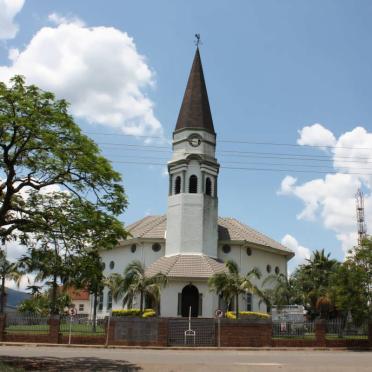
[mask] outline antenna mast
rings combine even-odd
[[[366,236],[366,228],[364,210],[364,197],[363,193],[360,188],[359,188],[355,196],[356,198],[356,213],[357,217],[358,237],[358,243],[359,247],[361,245],[363,240]]]

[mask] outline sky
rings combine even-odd
[[[365,0],[352,1],[334,0],[283,0],[177,1],[173,0],[97,1],[0,0],[0,79],[7,82],[15,73],[24,75],[27,81],[68,100],[72,114],[85,133],[97,142],[105,155],[122,175],[130,206],[120,218],[126,225],[149,214],[166,213],[168,182],[165,165],[170,156],[170,144],[195,50],[194,35],[200,32],[202,42],[200,49],[218,144],[217,157],[221,164],[219,180],[219,215],[234,217],[277,240],[295,251],[296,257],[289,262],[290,272],[316,249],[323,249],[341,261],[356,242],[355,193],[360,186],[365,195],[367,228],[372,231],[372,113],[372,22],[372,2]],[[21,252],[19,247],[8,253],[14,257]]]

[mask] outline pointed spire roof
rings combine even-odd
[[[199,48],[197,48],[183,99],[176,126],[175,131],[188,128],[192,129],[193,128],[203,129],[211,133],[215,134],[205,81],[203,71],[199,50]]]

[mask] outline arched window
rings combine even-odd
[[[197,176],[193,175],[189,177],[189,193],[197,193],[198,187],[198,181]]]
[[[179,176],[177,176],[175,182],[175,194],[179,194],[181,191],[181,177]]]
[[[205,191],[206,195],[210,195],[211,197],[212,193],[212,183],[210,178],[208,176],[206,179],[205,187]]]

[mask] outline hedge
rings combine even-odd
[[[140,309],[124,309],[122,310],[113,310],[112,312],[112,316],[119,317],[140,317],[147,318],[156,316],[156,312],[152,309],[145,309],[142,314]]]
[[[270,317],[270,315],[266,313],[258,312],[243,311],[239,311],[239,316],[244,319],[269,319]],[[227,311],[225,315],[227,319],[236,319],[236,313],[233,311]]]

